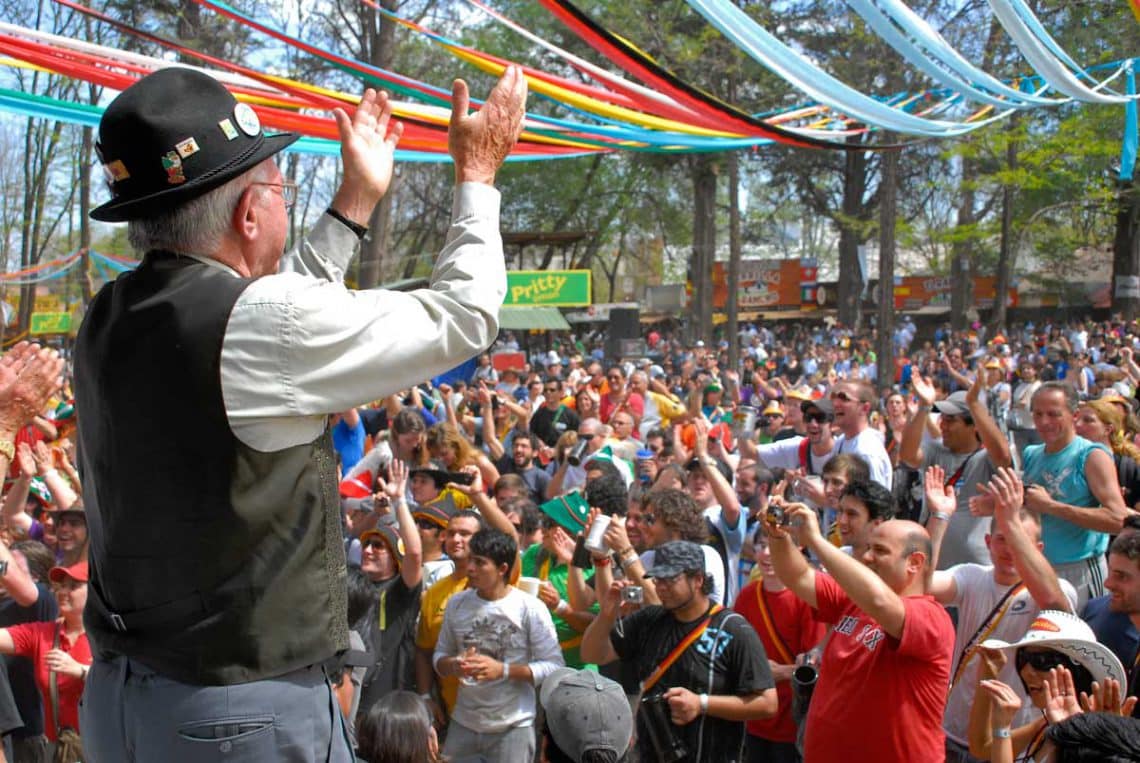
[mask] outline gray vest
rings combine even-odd
[[[92,646],[99,657],[126,655],[175,680],[195,684],[233,684],[270,677],[319,662],[348,647],[345,570],[331,434],[327,431],[314,441],[271,453],[257,452],[238,441],[229,428],[220,386],[220,356],[227,320],[237,299],[250,282],[185,257],[152,251],[138,269],[105,286],[91,304],[76,341],[75,368],[80,460],[90,539],[90,582],[85,620]]]

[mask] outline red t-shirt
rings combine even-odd
[[[625,404],[626,411],[631,411],[636,423],[644,414],[644,400],[639,393],[629,392]],[[599,412],[600,418],[603,423],[609,423],[611,417],[618,409],[618,407],[611,398],[609,394],[602,394],[599,405]]]
[[[942,723],[949,685],[955,632],[948,613],[930,596],[904,597],[905,619],[901,639],[888,636],[875,621],[857,607],[829,575],[816,574],[817,620],[835,625],[822,659],[819,677],[808,712],[804,756],[807,761],[838,761],[852,758],[852,741],[857,738],[859,760],[917,763],[945,761],[944,735]]]
[[[33,663],[36,684],[40,691],[44,714],[45,733],[50,741],[55,741],[57,736],[50,698],[49,672],[44,656],[53,646],[58,621],[17,624],[7,629],[14,643],[15,654],[29,658]],[[78,706],[84,687],[83,679],[59,673],[57,679],[61,726],[79,730]],[[83,665],[90,665],[92,661],[91,649],[85,632],[72,645],[67,636],[61,633],[59,648]]]
[[[826,632],[826,626],[815,619],[813,610],[790,590],[764,591],[760,580],[747,584],[737,596],[734,607],[753,627],[760,637],[770,661],[786,665],[761,615],[758,595],[762,593],[769,617],[779,637],[793,659],[799,654],[807,651],[820,642]],[[785,680],[776,683],[779,706],[777,715],[768,719],[747,721],[746,726],[748,734],[777,742],[795,742],[797,730],[791,716],[792,698],[792,682]]]

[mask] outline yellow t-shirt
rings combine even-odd
[[[435,582],[422,596],[420,617],[415,640],[417,648],[428,650],[434,650],[440,634],[447,603],[453,595],[467,588],[468,578],[464,576],[458,580],[449,575]],[[439,677],[442,697],[448,714],[452,713],[457,697],[458,685],[458,676]]]

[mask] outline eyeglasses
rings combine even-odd
[[[1018,670],[1028,664],[1039,672],[1047,672],[1053,668],[1063,666],[1068,668],[1076,666],[1070,657],[1054,650],[1042,651],[1032,651],[1022,648],[1016,652],[1016,662]]]
[[[651,526],[655,524],[655,515],[648,513],[643,513],[639,515],[631,513],[627,514],[626,523],[639,523]]]
[[[804,421],[810,423],[825,423],[830,420],[830,416],[821,412],[810,413],[804,414]]]
[[[424,530],[435,530],[442,529],[439,525],[432,521],[424,519],[417,519],[416,522],[417,527]]]
[[[834,392],[830,395],[832,400],[838,400],[844,402],[860,402],[857,398],[851,397],[844,392],[840,391],[838,392]]]
[[[285,208],[288,209],[294,205],[297,199],[298,191],[298,187],[296,183],[286,181],[281,183],[259,182],[254,182],[249,185],[254,186],[265,186],[279,189]]]
[[[362,550],[372,549],[375,550],[383,550],[387,551],[388,547],[386,542],[378,538],[373,538],[362,542]]]

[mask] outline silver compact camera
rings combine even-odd
[[[644,592],[642,586],[628,586],[621,589],[621,599],[623,603],[637,604],[639,605],[644,602]]]

